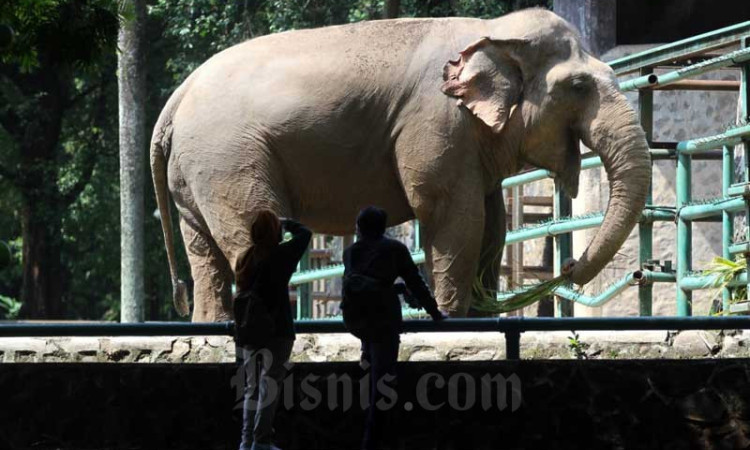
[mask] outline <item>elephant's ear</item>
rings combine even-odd
[[[527,42],[519,39],[505,40],[494,40],[484,36],[460,52],[459,60],[452,60],[445,64],[443,72],[444,83],[441,88],[443,93],[460,99],[458,104],[465,106],[496,133],[500,133],[521,97],[522,89],[522,75],[518,64],[512,56],[514,48]]]

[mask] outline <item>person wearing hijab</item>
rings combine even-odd
[[[310,230],[291,219],[280,219],[271,211],[263,210],[258,212],[251,228],[252,247],[240,260],[236,273],[237,299],[244,291],[251,291],[262,300],[273,322],[273,335],[269,336],[262,348],[247,345],[242,347],[246,384],[244,395],[242,437],[241,450],[280,450],[271,442],[273,435],[273,423],[285,371],[285,365],[289,360],[295,336],[288,289],[289,281],[309,243],[312,235]],[[293,235],[289,241],[282,242],[282,228]],[[253,398],[257,393],[257,401]]]
[[[447,316],[439,310],[436,302],[413,260],[408,249],[402,242],[384,236],[388,216],[385,211],[372,205],[361,210],[356,220],[357,235],[358,240],[344,251],[345,278],[355,273],[377,280],[384,286],[389,287],[375,298],[368,298],[366,324],[358,334],[362,343],[362,362],[370,365],[370,395],[362,449],[369,450],[377,448],[381,445],[385,431],[384,422],[387,418],[386,411],[382,411],[376,405],[383,396],[377,389],[379,382],[395,381],[395,371],[398,354],[402,321],[401,304],[392,283],[400,277],[419,303],[435,321],[443,320]],[[356,299],[345,299],[345,303],[352,300],[351,306],[356,305]]]

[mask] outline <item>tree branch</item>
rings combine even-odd
[[[64,103],[63,109],[68,109],[74,106],[79,101],[98,89],[102,89],[107,83],[107,82],[103,77],[101,81],[90,85],[85,89],[73,96]]]

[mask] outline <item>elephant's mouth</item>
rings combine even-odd
[[[571,198],[576,198],[578,194],[579,184],[579,178],[581,162],[580,143],[580,133],[571,128],[567,134],[564,162],[563,167],[561,172],[557,174],[560,182],[566,194]]]

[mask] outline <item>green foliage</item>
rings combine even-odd
[[[3,51],[0,61],[5,64],[17,65],[22,72],[32,72],[42,64],[56,64],[69,63],[80,65],[94,63],[101,54],[110,47],[113,35],[117,33],[118,3],[112,0],[69,1],[65,0],[18,0],[0,3],[0,22],[10,26],[14,31],[14,39],[10,46]]]
[[[17,318],[21,307],[21,302],[16,300],[13,298],[1,295],[0,296],[0,312],[4,320],[13,320]]]
[[[712,277],[711,286],[716,288],[712,298],[712,303],[722,295],[723,290],[729,288],[729,283],[737,276],[746,271],[747,265],[746,259],[741,255],[737,255],[734,261],[718,256],[714,257],[705,270],[701,271],[701,275]],[[730,289],[731,296],[730,303],[735,303],[739,301],[745,301],[747,298],[747,285]]]
[[[572,354],[578,359],[589,359],[588,351],[590,344],[581,341],[578,333],[574,331],[568,339],[568,347]]]
[[[75,280],[68,276],[76,264],[65,264],[66,260],[78,262],[80,254],[69,255],[64,252],[66,207],[76,200],[95,167],[102,147],[111,144],[111,137],[116,135],[116,97],[107,100],[106,89],[114,85],[116,40],[118,24],[118,3],[112,0],[24,0],[0,3],[0,23],[10,25],[15,32],[13,41],[0,56],[0,156],[4,163],[0,168],[0,225],[0,239],[8,239],[19,254],[23,245],[21,223],[25,223],[27,236],[33,235],[42,248],[24,263],[45,277],[50,273],[63,283],[51,282],[69,293],[69,284]],[[15,264],[0,274],[0,292],[15,298],[21,298],[22,266]],[[56,289],[37,301],[42,302],[54,297],[57,305],[61,289]]]

